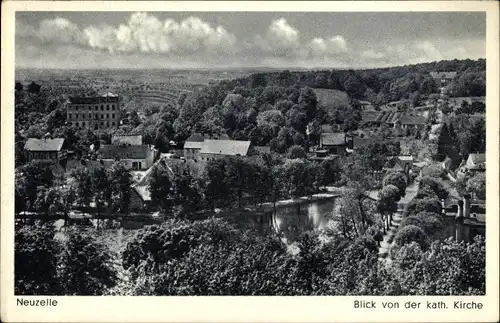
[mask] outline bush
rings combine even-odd
[[[403,246],[412,242],[416,242],[422,250],[426,249],[428,244],[427,242],[428,238],[424,231],[416,225],[408,225],[399,229],[395,237],[395,243],[399,246]]]
[[[400,228],[411,225],[417,226],[423,230],[428,237],[432,236],[440,232],[444,227],[444,223],[441,218],[440,214],[429,212],[420,212],[420,213],[403,218],[400,224]]]
[[[404,212],[404,216],[406,217],[411,215],[415,215],[421,212],[430,212],[434,213],[441,214],[442,208],[441,202],[436,198],[431,198],[425,197],[423,198],[416,198],[411,201],[406,207]]]
[[[441,181],[431,177],[425,176],[427,177],[422,178],[419,184],[419,190],[417,194],[417,198],[421,198],[425,197],[429,198],[436,197],[441,200],[446,199],[449,195],[449,193],[444,186]]]

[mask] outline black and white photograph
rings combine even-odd
[[[486,295],[486,111],[499,108],[487,106],[486,94],[499,88],[486,88],[486,11],[385,12],[187,11],[116,11],[19,11],[15,13],[15,77],[9,86],[14,97],[14,177],[14,295],[19,296],[476,296]],[[461,297],[464,308],[473,308],[478,304]]]

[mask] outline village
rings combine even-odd
[[[451,237],[459,241],[472,241],[477,234],[484,234],[485,218],[485,204],[484,199],[458,193],[454,187],[458,176],[485,172],[485,152],[481,151],[471,153],[451,170],[451,161],[448,156],[441,162],[436,162],[405,147],[405,138],[409,135],[421,140],[438,141],[445,115],[457,113],[465,105],[484,104],[484,97],[463,98],[450,96],[446,89],[456,76],[457,72],[430,72],[439,89],[439,96],[422,102],[420,106],[409,107],[407,102],[391,102],[376,109],[369,101],[355,101],[360,109],[359,127],[353,131],[339,131],[329,124],[322,124],[316,132],[308,125],[306,131],[308,138],[307,149],[302,156],[315,163],[325,161],[343,163],[345,158],[375,143],[387,143],[396,146],[400,154],[387,154],[383,171],[402,172],[407,180],[406,196],[398,202],[398,208],[387,227],[379,252],[382,259],[388,255],[405,208],[417,194],[419,181],[426,176],[435,176],[436,172],[443,177],[442,181],[450,190],[449,197],[441,200],[443,217],[447,224],[442,234],[443,238]],[[208,162],[228,157],[239,157],[247,159],[261,159],[272,152],[270,147],[253,145],[251,141],[230,139],[227,134],[193,132],[183,143],[170,140],[168,152],[160,152],[154,145],[145,143],[141,134],[112,135],[110,144],[90,145],[87,156],[79,156],[67,147],[65,137],[53,137],[49,132],[41,138],[27,138],[24,148],[25,160],[47,162],[54,175],[62,178],[78,167],[111,169],[117,161],[131,174],[129,201],[126,213],[109,208],[99,216],[115,217],[158,217],[158,203],[153,203],[150,190],[152,177],[155,169],[161,169],[174,177],[173,168],[185,164],[191,171],[201,174]],[[122,99],[120,95],[109,92],[96,97],[69,97],[64,105],[67,125],[79,129],[111,131],[129,122],[130,112],[125,113],[122,108]],[[88,207],[69,209],[67,217],[76,221],[95,217],[95,201],[90,201]],[[336,197],[342,194],[344,187],[336,187],[326,182],[315,194],[310,195],[307,199]],[[381,187],[366,189],[364,194],[375,202],[379,201]],[[287,203],[301,203],[298,195]],[[390,136],[390,130],[397,131],[397,136]]]

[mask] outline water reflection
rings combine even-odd
[[[303,204],[299,207],[295,205],[278,207],[271,219],[273,231],[277,233],[285,242],[289,244],[297,241],[301,234],[308,231],[318,231],[324,229],[329,223],[335,219],[337,204],[334,198],[330,199],[327,199],[315,201],[307,204]]]

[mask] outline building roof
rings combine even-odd
[[[78,97],[70,96],[68,99],[68,103],[73,104],[91,104],[108,103],[112,103],[119,102],[120,97],[110,92],[109,92],[100,96],[88,97]]]
[[[353,137],[353,148],[358,148],[356,147],[364,146],[377,142],[381,143],[382,142],[383,142],[382,138],[378,137]]]
[[[129,146],[113,145],[101,145],[98,151],[98,153],[101,159],[143,159],[147,158],[148,154],[151,149],[149,145],[133,145]]]
[[[425,117],[421,116],[409,115],[403,115],[399,118],[399,122],[403,125],[425,125],[427,121]]]
[[[322,133],[320,139],[322,144],[325,145],[335,146],[338,145],[345,145],[346,143],[346,138],[345,133]]]
[[[109,98],[113,97],[117,97],[119,96],[113,93],[108,91],[108,92],[105,93],[100,96],[104,97],[108,97]]]
[[[446,78],[451,79],[455,78],[457,74],[457,72],[430,72],[430,74],[433,78],[438,79]]]
[[[28,151],[59,151],[61,150],[64,143],[65,138],[56,138],[52,139],[48,138],[41,139],[33,138],[28,138],[27,142],[25,144],[24,149]]]
[[[374,122],[380,122],[382,117],[385,113],[384,112],[376,111],[362,111],[361,114],[361,119],[363,123]]]
[[[486,159],[486,155],[483,153],[471,153],[469,156],[469,157],[475,165],[476,164],[485,163]]]
[[[243,156],[247,155],[250,145],[251,141],[227,140],[206,140],[203,142],[203,146],[200,152],[202,154],[210,154],[233,155],[231,156],[239,155]]]
[[[413,156],[409,155],[411,156],[398,156],[398,159],[402,161],[413,161]]]
[[[473,170],[478,170],[485,169],[486,155],[483,153],[472,153],[471,155],[470,153],[468,160],[470,160],[473,164],[474,165],[470,165],[468,162],[467,164],[467,168]]]
[[[113,135],[111,139],[111,144],[116,145],[124,144],[133,145],[142,145],[142,135]]]
[[[189,136],[190,137],[186,140],[186,144],[188,142],[203,142],[205,138],[204,137],[201,133],[194,133]]]
[[[321,125],[321,132],[324,133],[333,133],[334,131],[332,126],[328,124],[325,124]]]
[[[186,141],[183,148],[186,149],[202,149],[203,145],[203,141]]]

